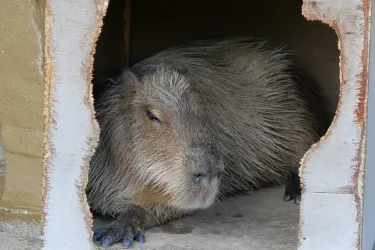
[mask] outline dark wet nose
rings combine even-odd
[[[198,158],[195,162],[194,166],[193,175],[195,182],[199,183],[201,180],[206,179],[211,180],[215,178],[220,178],[222,175],[224,170],[222,160],[215,154],[210,153],[212,152],[203,152],[201,153],[200,153]]]
[[[197,173],[193,174],[193,177],[196,183],[199,183],[202,179],[206,179],[211,180],[215,178],[221,178],[223,171],[219,169],[215,169],[215,170],[204,172]]]

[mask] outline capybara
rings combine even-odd
[[[123,73],[119,79],[114,81],[95,105],[101,131],[99,144],[91,162],[88,185],[86,191],[91,210],[116,218],[109,227],[97,230],[94,234],[94,240],[100,240],[101,246],[106,247],[122,240],[124,247],[131,247],[134,241],[145,242],[144,231],[158,224],[167,222],[195,210],[208,208],[219,199],[275,184],[287,183],[283,200],[294,200],[298,203],[301,192],[298,171],[300,160],[313,143],[317,142],[325,129],[324,112],[308,77],[302,77],[291,55],[284,48],[270,46],[267,42],[249,37],[232,38],[200,41],[168,49],[138,63]]]

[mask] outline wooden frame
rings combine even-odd
[[[43,229],[43,249],[95,249],[91,239],[91,218],[83,191],[87,180],[88,163],[95,147],[98,136],[98,128],[93,115],[91,88],[92,57],[104,14],[109,0],[81,0],[77,1],[61,0],[48,0],[46,11],[46,47],[45,51],[46,69],[46,77],[45,162]],[[368,62],[369,58],[370,5],[369,0],[305,0],[303,4],[303,15],[310,20],[319,20],[328,24],[335,29],[339,37],[341,54],[341,95],[337,114],[326,136],[309,151],[302,160],[303,196],[301,207],[299,242],[298,250],[334,249],[347,250],[362,249],[362,228],[366,138]],[[68,214],[72,219],[68,221],[60,215]],[[72,228],[71,221],[75,221],[76,226]],[[76,136],[65,136],[72,133]]]

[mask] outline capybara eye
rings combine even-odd
[[[161,123],[161,121],[152,113],[148,110],[147,111],[147,115],[150,120],[154,122]]]

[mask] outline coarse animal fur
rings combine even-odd
[[[324,115],[308,81],[298,75],[291,56],[280,47],[276,48],[268,46],[266,42],[246,37],[215,40],[207,40],[165,50],[135,65],[114,82],[96,105],[97,116],[101,129],[99,145],[92,159],[87,190],[88,201],[92,209],[118,218],[110,227],[96,232],[95,237],[104,247],[122,239],[125,246],[131,246],[134,237],[142,239],[142,231],[194,210],[207,208],[213,204],[215,199],[252,190],[273,183],[279,184],[284,183],[288,175],[297,171],[300,159],[313,143],[319,139],[326,126],[322,119]]]

